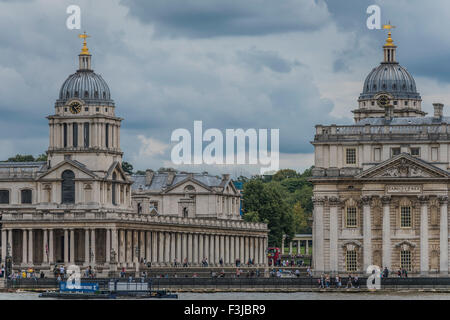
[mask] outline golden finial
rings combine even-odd
[[[385,25],[383,25],[383,29],[385,29],[389,30],[388,34],[388,38],[387,38],[385,46],[394,46],[393,39],[392,41],[391,34],[391,29],[395,28],[395,26],[391,25],[389,20],[389,23]]]
[[[83,46],[81,50],[81,55],[90,55],[89,51],[87,47],[87,44],[86,39],[91,36],[86,34],[86,32],[83,32],[85,33],[79,35],[80,36],[78,37],[83,39]]]

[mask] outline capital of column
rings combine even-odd
[[[421,204],[422,205],[426,205],[429,199],[429,196],[424,195],[420,195],[419,194],[418,199]]]
[[[312,197],[312,201],[315,207],[316,206],[323,206],[325,201],[325,198],[324,197],[320,197],[314,196]]]
[[[330,206],[339,206],[341,203],[341,201],[339,197],[333,196],[328,198],[328,202]]]
[[[448,196],[438,196],[438,200],[441,205],[445,205],[448,204]]]
[[[361,202],[363,205],[364,206],[370,205],[371,197],[367,195],[361,197]]]
[[[391,196],[387,195],[385,195],[381,197],[381,202],[384,204],[382,205],[386,205],[390,204],[391,198]]]

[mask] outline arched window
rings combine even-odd
[[[112,189],[111,187],[112,193],[112,204],[114,205],[118,204],[116,202],[116,184],[117,184],[116,182],[117,176],[115,172],[114,172],[112,176],[112,181],[113,179],[112,185]]]
[[[62,173],[62,203],[67,204],[71,203],[75,203],[75,175],[71,170],[67,170]]]
[[[25,190],[21,190],[21,203],[24,204],[31,204],[32,202],[32,190],[28,189],[23,189]]]

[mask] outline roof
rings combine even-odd
[[[197,181],[201,184],[205,185],[209,187],[220,187],[223,181],[221,177],[198,173],[176,173],[172,183],[170,185],[168,184],[169,176],[169,172],[155,172],[150,185],[145,185],[145,175],[134,175],[130,177],[134,183],[132,185],[132,190],[136,190],[142,188],[143,190],[154,191],[161,191],[166,188],[177,184],[181,182],[190,178]]]

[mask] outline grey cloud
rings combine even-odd
[[[225,1],[215,0],[175,0],[171,1],[161,0],[146,1],[132,0],[122,0],[121,3],[129,7],[131,15],[146,23],[154,24],[156,29],[159,34],[174,36],[204,37],[252,35],[259,35],[304,30],[313,30],[322,28],[328,21],[329,15],[323,0],[285,0],[281,3],[277,1],[251,0],[229,0]]]
[[[238,51],[237,54],[238,58],[244,63],[257,72],[261,71],[264,66],[275,72],[284,73],[290,73],[293,67],[301,65],[299,61],[290,61],[281,57],[277,52],[271,51],[259,50],[255,48],[251,48],[250,50],[244,51]]]

